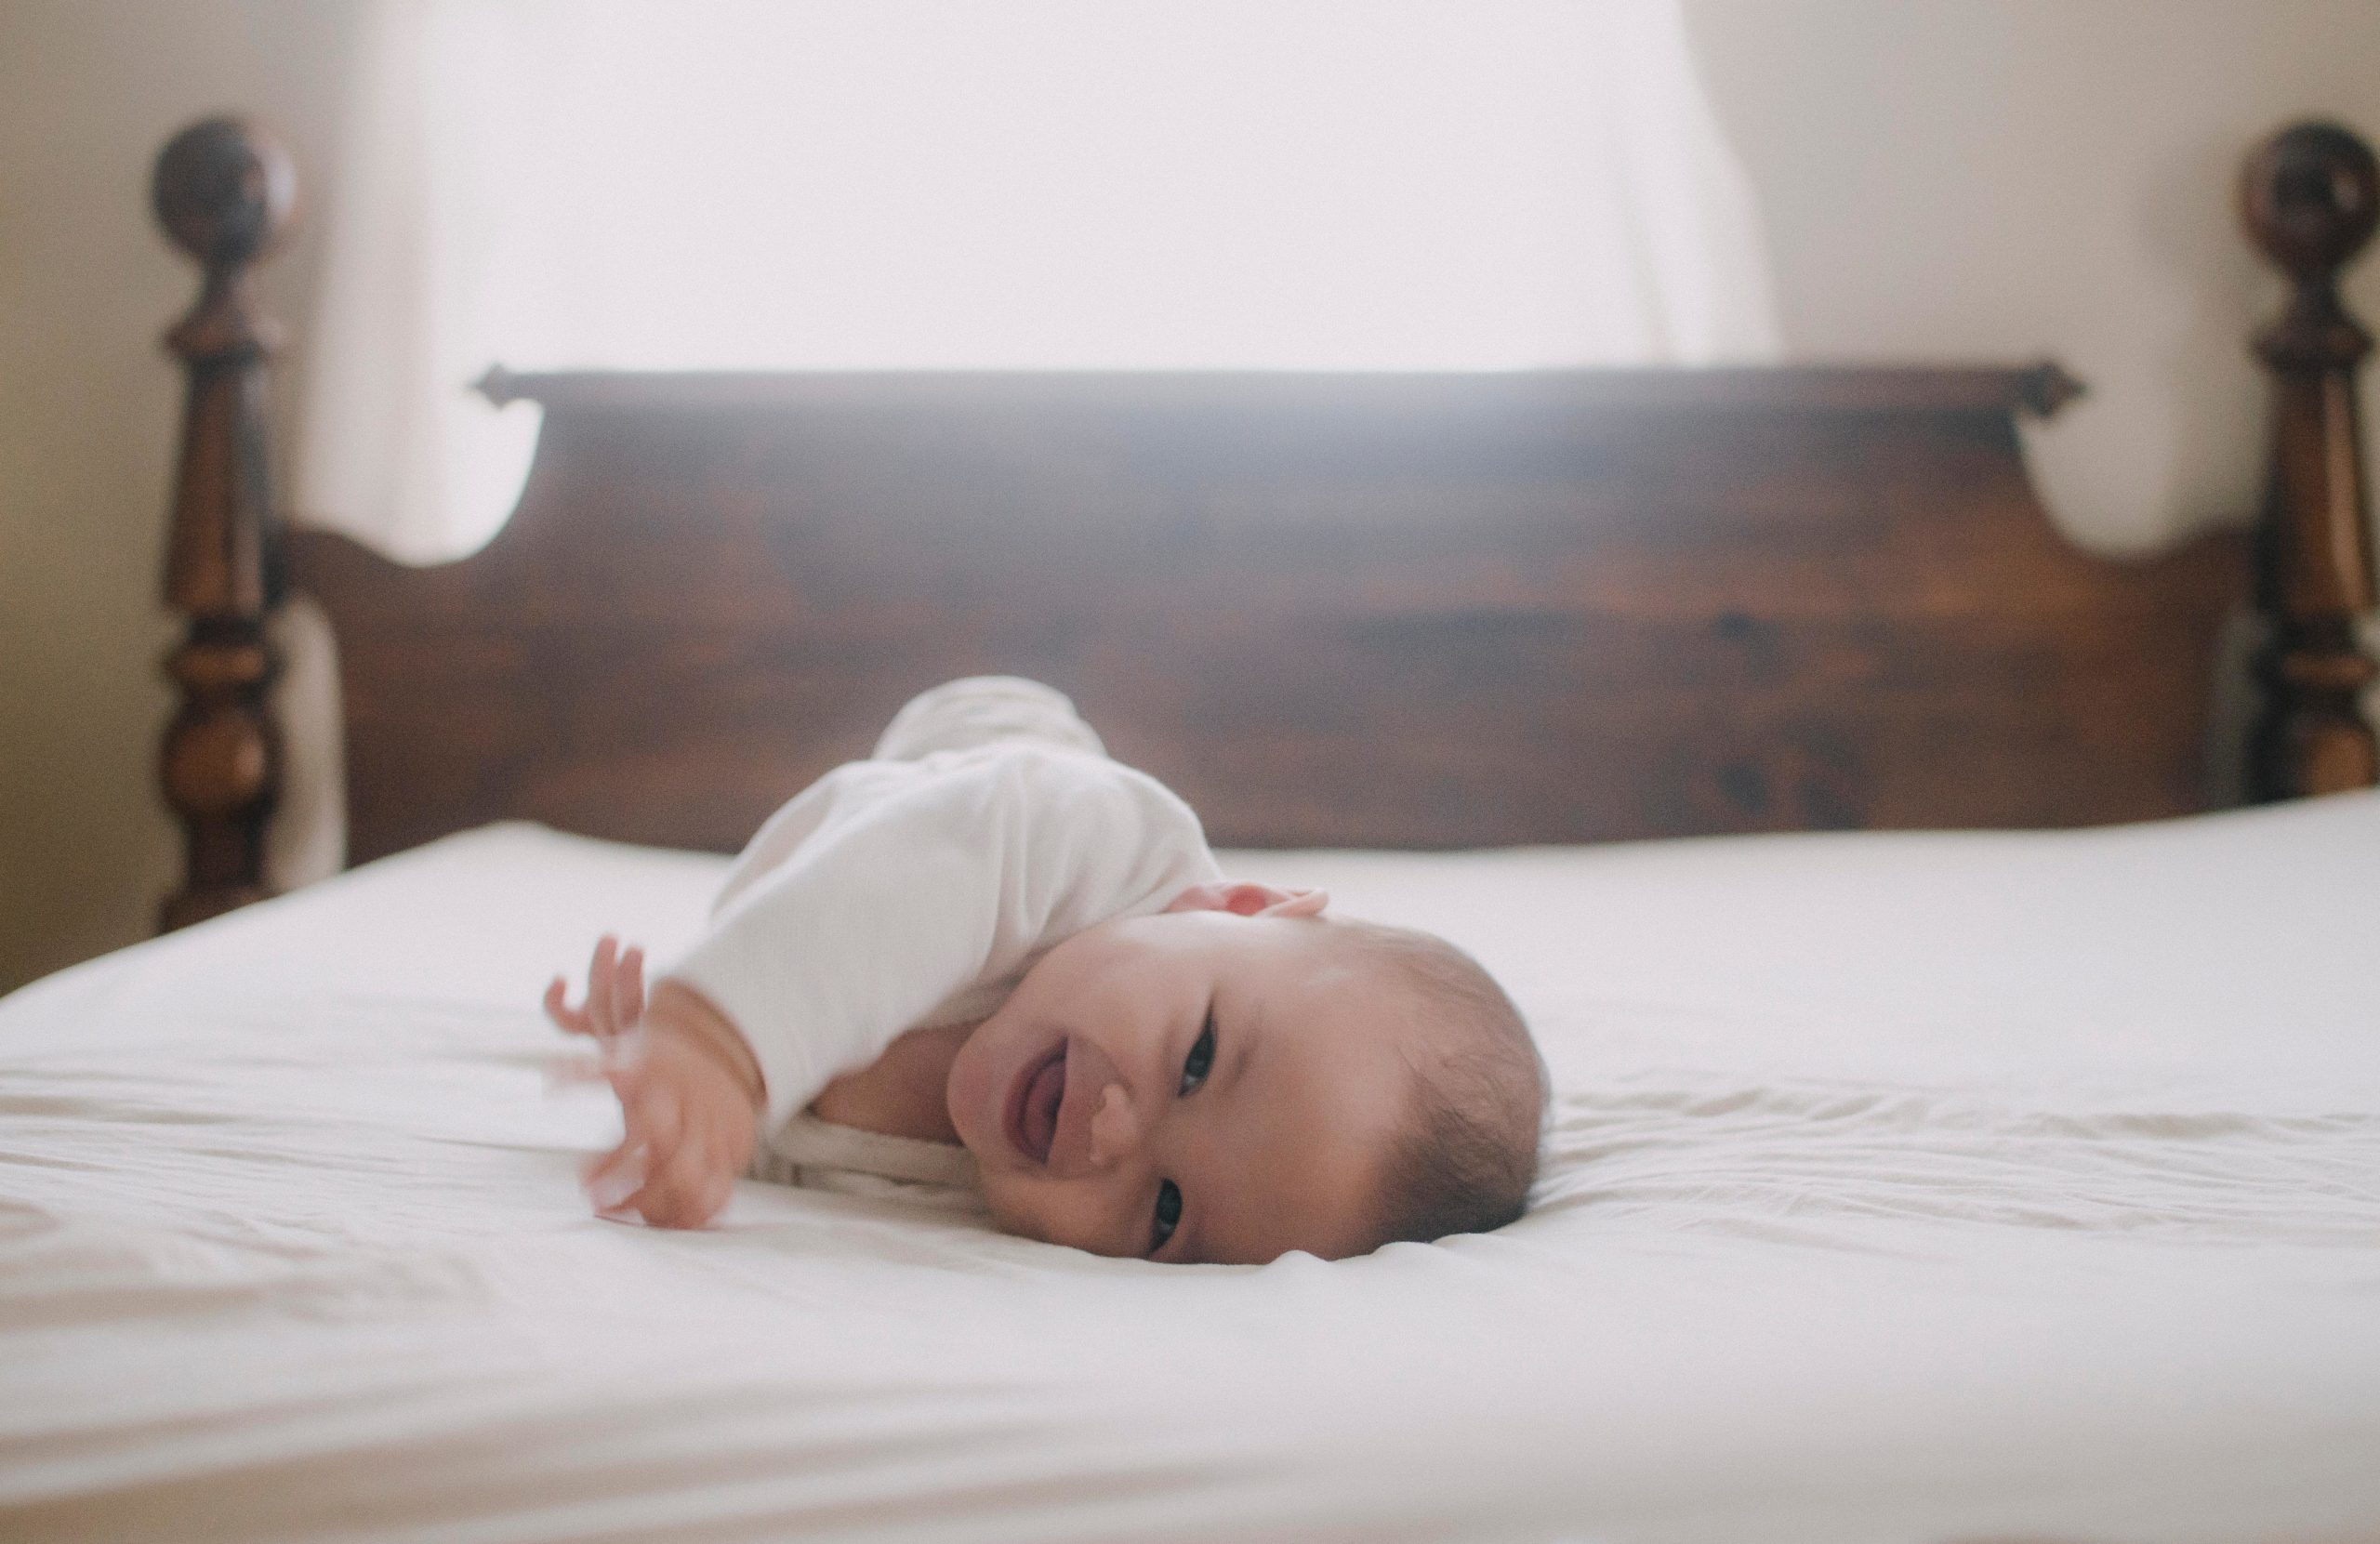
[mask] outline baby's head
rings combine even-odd
[[[1071,937],[1039,959],[1006,1004],[971,1036],[952,1067],[946,1090],[950,1117],[976,1160],[989,1204],[1004,1230],[1099,1252],[1183,1261],[1264,1262],[1294,1248],[1340,1259],[1386,1244],[1495,1228],[1521,1214],[1536,1167],[1545,1075],[1524,1023],[1495,982],[1462,952],[1431,935],[1330,917],[1321,894],[1224,884],[1195,887],[1161,914],[1113,921]]]

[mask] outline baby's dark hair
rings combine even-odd
[[[1431,1242],[1452,1234],[1492,1231],[1521,1217],[1538,1173],[1540,1136],[1551,1089],[1545,1066],[1522,1015],[1492,976],[1464,951],[1429,932],[1344,919],[1338,924],[1349,944],[1409,986],[1415,998],[1414,1027],[1439,1031],[1427,1045],[1404,1037],[1414,1089],[1406,1130],[1388,1155],[1382,1180],[1378,1242]]]

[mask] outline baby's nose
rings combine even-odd
[[[1120,1084],[1109,1083],[1103,1091],[1090,1128],[1091,1158],[1094,1167],[1104,1168],[1133,1152],[1139,1144],[1141,1133],[1128,1095]]]

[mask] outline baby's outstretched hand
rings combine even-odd
[[[582,1174],[588,1194],[599,1213],[630,1212],[659,1227],[700,1227],[726,1206],[734,1180],[750,1160],[756,1135],[752,1098],[717,1052],[693,1036],[658,1024],[632,1031],[607,1048],[602,1074],[620,1100],[625,1132],[618,1147],[588,1163]]]
[[[646,999],[640,950],[620,951],[608,936],[599,944],[590,966],[588,1001],[577,1010],[567,1007],[560,979],[546,993],[548,1013],[567,1032],[592,1036],[602,1042],[602,1056],[584,1075],[607,1081],[621,1103],[624,1130],[619,1146],[588,1163],[581,1177],[599,1213],[629,1212],[657,1226],[696,1228],[720,1212],[753,1153],[760,1084],[758,1067],[732,1025],[694,992],[665,979]]]
[[[598,942],[589,963],[586,999],[579,1009],[567,1006],[565,977],[554,976],[542,1000],[549,1018],[562,1030],[609,1042],[637,1026],[644,1012],[643,950],[634,944],[622,951],[615,937],[607,933]]]

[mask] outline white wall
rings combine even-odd
[[[1788,343],[1799,357],[2060,357],[2096,394],[2037,443],[2059,519],[2092,544],[2134,548],[2248,508],[2258,458],[2262,400],[2242,338],[2278,294],[2236,235],[2230,183],[2244,147],[2287,116],[2324,111],[2380,133],[2380,5],[2369,0],[1686,0],[1696,43],[1765,213]],[[191,273],[151,230],[142,199],[149,161],[170,130],[204,112],[235,105],[278,120],[308,171],[326,162],[355,15],[348,0],[0,0],[0,988],[142,934],[173,870],[172,830],[153,793],[153,749],[169,704],[154,666],[172,631],[153,600],[179,383],[154,339],[190,297]],[[269,306],[293,323],[305,317],[314,270],[302,231],[264,285]],[[2380,319],[2380,263],[2350,286],[2367,315]]]

